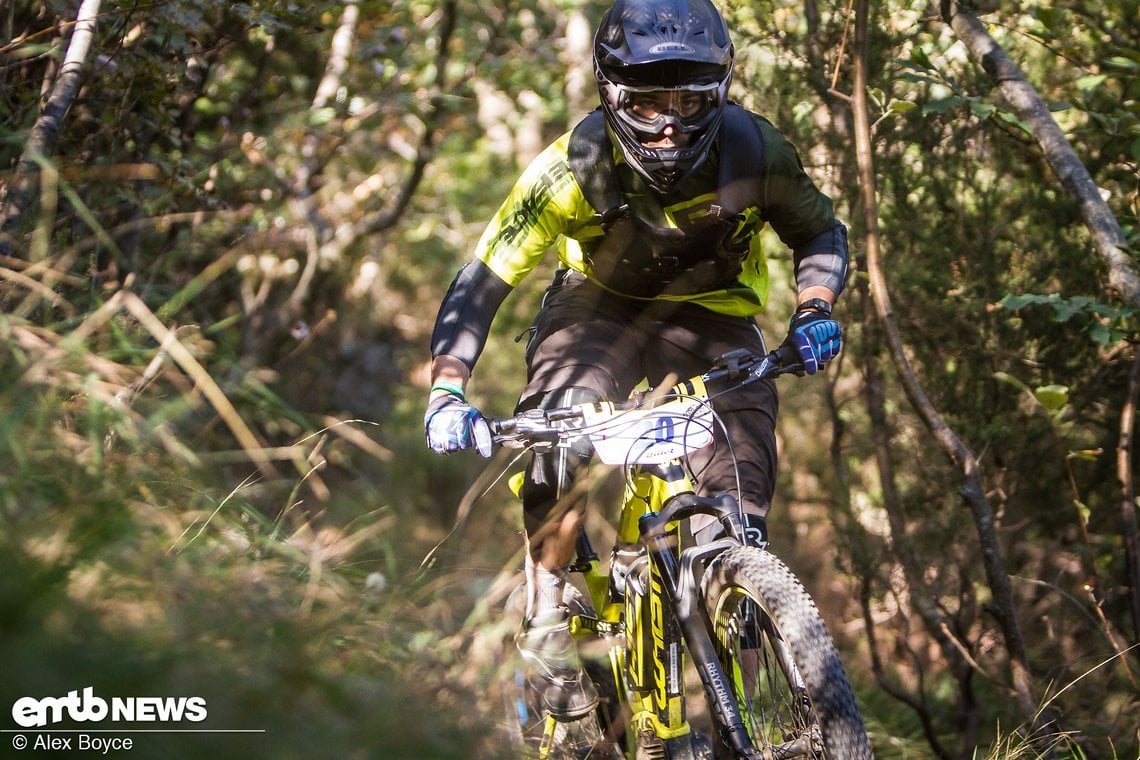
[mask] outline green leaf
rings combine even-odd
[[[1047,31],[1052,36],[1070,33],[1071,29],[1067,23],[1065,15],[1057,8],[1035,8],[1032,15],[1039,21],[1043,31]]]
[[[336,115],[336,110],[331,107],[323,107],[312,112],[309,116],[309,123],[313,126],[322,126],[332,121]]]
[[[1037,401],[1050,412],[1057,412],[1064,408],[1068,403],[1069,399],[1069,390],[1067,386],[1057,385],[1046,385],[1034,389],[1033,394]]]
[[[1103,452],[1103,449],[1089,449],[1087,450],[1073,450],[1068,453],[1068,458],[1079,459],[1083,461],[1095,462]]]
[[[1091,338],[1096,344],[1103,347],[1108,345],[1114,341],[1113,330],[1101,323],[1096,323],[1090,327],[1089,332]]]
[[[1027,294],[1023,295],[1006,295],[998,304],[1005,308],[1013,310],[1018,310],[1026,306],[1031,305],[1045,303],[1048,301],[1048,297],[1034,294]]]
[[[1140,72],[1140,62],[1124,56],[1114,56],[1104,61],[1106,67],[1132,72]]]
[[[960,96],[954,95],[948,97],[930,101],[923,106],[923,114],[936,113],[940,114],[944,113],[948,110],[959,107],[965,104],[967,100]]]
[[[1094,322],[1086,329],[1094,343],[1102,347],[1106,347],[1123,339],[1128,336],[1126,332],[1111,325],[1100,322]]]
[[[1092,91],[1098,88],[1108,79],[1108,75],[1104,74],[1097,74],[1080,77],[1076,80],[1075,85],[1079,90],[1087,95]]]
[[[926,52],[920,48],[914,48],[911,52],[911,59],[915,64],[927,70],[934,70],[934,66]]]
[[[901,67],[915,71],[922,72],[930,71],[928,67],[922,66],[910,60],[902,59],[896,59],[896,63]]]
[[[1034,134],[1028,125],[1011,112],[1003,110],[997,110],[994,117],[1020,130],[1031,138]]]
[[[899,79],[916,83],[936,85],[942,83],[941,80],[935,78],[927,75],[905,72],[899,75]]]
[[[902,100],[895,100],[890,103],[888,110],[893,113],[900,113],[918,108],[918,104],[910,101]],[[1140,139],[1136,142],[1140,143]]]
[[[793,115],[794,121],[798,124],[807,123],[814,112],[815,104],[808,101],[802,101],[793,107]]]
[[[987,119],[998,111],[997,107],[971,98],[968,102],[971,111],[977,115],[980,119]]]
[[[1091,509],[1086,504],[1079,500],[1074,500],[1074,504],[1077,508],[1083,525],[1087,525],[1091,515]]]
[[[1054,321],[1061,322],[1068,321],[1079,314],[1083,314],[1089,311],[1088,307],[1092,303],[1092,299],[1084,296],[1076,296],[1069,299],[1056,298],[1051,302],[1054,309]]]

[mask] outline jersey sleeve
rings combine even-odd
[[[797,284],[801,289],[811,285],[825,285],[837,294],[842,290],[846,277],[849,256],[848,252],[845,226],[835,217],[833,201],[818,188],[806,173],[795,147],[768,122],[761,120],[766,149],[766,168],[759,193],[759,204],[763,216],[784,243],[793,251]]]
[[[440,306],[432,336],[432,356],[448,355],[460,359],[472,371],[486,343],[495,314],[509,293],[539,262],[548,250],[574,223],[576,218],[589,213],[570,171],[566,153],[568,135],[550,146],[529,165],[485,229],[476,247],[473,260],[459,271]]]
[[[484,231],[476,247],[474,256],[511,287],[516,286],[534,269],[554,243],[569,230],[579,224],[582,205],[581,192],[571,173],[567,155],[568,133],[543,151],[526,169]]]

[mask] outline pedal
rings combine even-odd
[[[584,635],[597,635],[610,636],[622,634],[625,627],[618,623],[609,622],[590,615],[576,614],[570,617],[569,625],[571,634],[575,636]]]

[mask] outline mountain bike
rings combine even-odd
[[[783,347],[760,358],[742,349],[722,356],[709,371],[661,390],[638,393],[626,400],[587,403],[555,409],[537,409],[489,421],[497,444],[546,450],[588,435],[600,462],[623,468],[626,480],[615,545],[605,568],[582,529],[571,570],[581,574],[584,591],[568,593],[572,632],[586,668],[601,697],[597,710],[576,726],[539,715],[525,679],[518,679],[513,718],[526,758],[628,758],[632,760],[712,760],[721,758],[862,760],[873,757],[866,730],[845,670],[816,605],[794,574],[766,546],[747,536],[745,517],[734,496],[700,497],[684,464],[684,454],[711,444],[717,420],[709,399],[747,384],[802,369],[794,351]],[[693,728],[687,707],[686,674],[694,673],[702,686],[715,734],[709,738]],[[685,545],[683,524],[697,514],[713,515],[723,528],[724,537],[701,545]]]

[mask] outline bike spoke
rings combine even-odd
[[[743,547],[727,552],[711,564],[702,587],[718,658],[729,680],[746,729],[762,759],[807,758],[814,760],[848,760],[871,757],[869,744],[852,693],[834,647],[810,598],[783,564],[768,552]]]

